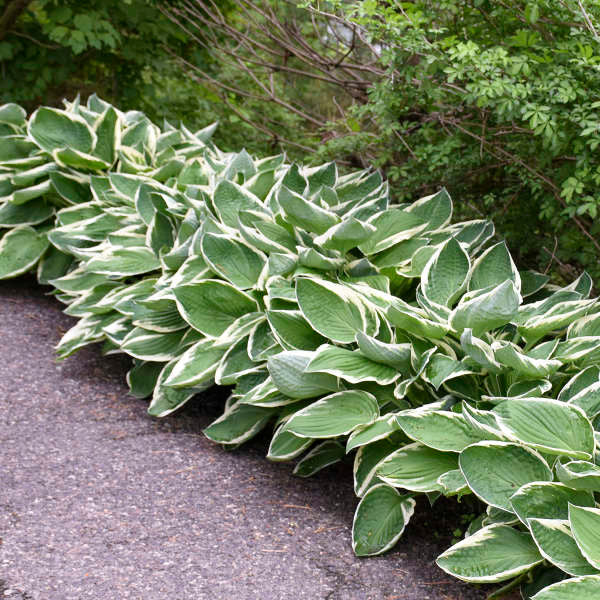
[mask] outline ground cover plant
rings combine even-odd
[[[211,440],[233,449],[264,429],[273,431],[267,457],[275,461],[296,460],[294,473],[307,477],[350,454],[354,456],[354,487],[359,500],[353,523],[353,549],[360,557],[380,554],[396,544],[412,515],[417,494],[427,494],[434,508],[436,497],[474,495],[483,508],[460,541],[437,558],[441,569],[467,582],[520,584],[523,597],[538,600],[591,600],[600,596],[600,512],[594,495],[600,491],[600,465],[597,447],[600,425],[600,305],[589,297],[593,282],[586,273],[566,287],[553,286],[543,274],[518,270],[504,242],[496,240],[492,223],[482,220],[452,223],[452,201],[444,190],[410,204],[390,206],[387,185],[376,172],[362,171],[340,176],[334,163],[309,168],[287,163],[283,155],[256,160],[245,152],[223,153],[210,141],[214,126],[195,132],[165,123],[161,130],[140,112],[123,113],[93,95],[84,106],[78,99],[61,110],[42,107],[29,116],[16,104],[0,106],[0,278],[7,279],[35,269],[40,283],[52,285],[67,314],[79,320],[56,347],[62,359],[87,344],[101,342],[104,353],[125,352],[134,360],[126,380],[134,397],[150,397],[149,414],[165,417],[211,385],[232,386],[223,414],[204,431]]]

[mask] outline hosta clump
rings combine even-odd
[[[139,112],[123,113],[93,96],[85,106],[76,101],[62,110],[42,108],[29,117],[16,105],[0,107],[0,227],[0,276],[5,279],[37,267],[39,281],[53,285],[58,298],[78,321],[57,346],[61,358],[89,343],[102,341],[104,353],[125,352],[134,359],[127,379],[133,396],[151,396],[150,415],[165,417],[212,384],[233,386],[223,414],[204,433],[214,441],[233,448],[267,427],[273,432],[267,458],[276,461],[297,460],[294,472],[305,477],[353,453],[355,490],[360,499],[354,520],[353,548],[361,556],[379,554],[395,545],[412,515],[416,494],[455,496],[474,494],[487,507],[470,525],[465,538],[438,557],[440,568],[464,580],[489,584],[519,577],[524,597],[539,600],[600,598],[600,511],[595,504],[600,482],[597,448],[600,407],[600,311],[586,273],[566,288],[554,287],[543,274],[518,271],[505,244],[493,239],[493,226],[485,220],[451,224],[452,202],[444,190],[409,205],[390,205],[386,184],[377,173],[365,171],[342,175],[333,163],[313,168],[287,164],[283,155],[257,160],[245,153],[223,153],[209,141],[214,126],[196,133],[166,124],[161,130]]]

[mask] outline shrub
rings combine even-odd
[[[353,523],[353,548],[359,556],[380,554],[396,544],[412,514],[416,495],[477,496],[486,508],[470,525],[465,538],[438,557],[439,567],[465,581],[521,583],[524,597],[544,600],[597,598],[600,590],[600,513],[594,498],[600,486],[596,441],[600,410],[600,310],[596,300],[588,298],[593,283],[587,273],[561,289],[536,272],[518,271],[504,242],[492,243],[493,226],[486,220],[451,223],[453,203],[444,190],[408,205],[389,206],[387,185],[378,174],[365,171],[340,176],[334,163],[311,168],[287,164],[283,155],[255,160],[244,151],[224,154],[209,140],[214,127],[195,132],[166,125],[162,131],[139,112],[123,113],[93,96],[84,107],[77,101],[59,110],[40,107],[29,119],[16,104],[0,107],[1,137],[0,276],[7,279],[36,267],[39,281],[53,285],[66,313],[79,319],[56,347],[62,359],[88,343],[101,342],[104,353],[125,352],[134,359],[127,378],[133,396],[150,397],[149,414],[162,418],[214,383],[233,386],[223,414],[204,431],[211,440],[234,448],[269,426],[273,431],[267,457],[278,462],[299,458],[293,472],[306,477],[353,452],[355,492],[360,499]]]
[[[556,279],[569,280],[581,265],[597,279],[599,250],[597,212],[599,119],[597,95],[600,90],[598,40],[600,9],[598,3],[574,0],[438,1],[389,2],[385,0],[303,2],[312,12],[287,9],[289,3],[266,0],[243,0],[241,13],[221,15],[211,2],[194,0],[169,10],[183,28],[193,30],[199,47],[209,47],[219,63],[232,65],[217,78],[196,65],[191,72],[232,98],[237,110],[263,130],[271,129],[274,141],[289,139],[315,149],[311,160],[346,160],[383,169],[396,201],[406,202],[444,186],[461,200],[455,207],[461,218],[492,218],[516,251],[520,264],[552,266]],[[275,115],[263,109],[266,103],[280,114],[287,104],[293,127],[279,116],[275,128],[268,121]],[[298,108],[311,117],[297,119]],[[223,36],[215,41],[216,30]]]

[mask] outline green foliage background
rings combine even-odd
[[[41,104],[59,105],[61,98],[95,92],[126,109],[141,109],[157,123],[164,118],[196,128],[217,120],[228,125],[217,130],[215,141],[226,150],[242,147],[261,155],[285,149],[290,158],[316,163],[332,158],[349,167],[375,165],[389,179],[394,199],[401,203],[445,187],[462,202],[456,207],[461,218],[492,218],[516,252],[520,266],[549,270],[557,280],[567,280],[584,268],[598,278],[598,187],[600,175],[597,147],[600,142],[599,2],[574,0],[440,1],[387,2],[382,0],[291,3],[271,0],[216,3],[226,26],[208,26],[203,18],[211,3],[198,0],[186,3],[139,0],[89,2],[69,0],[0,1],[0,18],[12,5],[23,8],[9,28],[0,26],[0,102],[18,102],[30,110]],[[292,51],[277,59],[281,68],[267,68],[255,59],[272,59],[282,46],[271,36],[274,15],[290,28],[285,35],[300,36],[315,53],[315,65],[304,63]],[[365,67],[362,88],[328,84],[316,64],[321,58],[334,76],[350,62]],[[331,22],[358,33],[359,43],[322,44],[331,33]],[[252,31],[261,48],[240,44],[239,34],[247,28],[250,15],[263,30]],[[215,39],[233,54],[215,51]],[[289,109],[300,106],[304,115]]]

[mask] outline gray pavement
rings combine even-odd
[[[290,464],[271,464],[265,458],[266,437],[230,453],[206,439],[200,431],[220,413],[224,392],[214,389],[192,401],[186,410],[160,421],[146,416],[146,402],[129,398],[123,378],[130,362],[122,356],[101,357],[97,347],[90,347],[61,363],[54,361],[53,347],[73,321],[61,313],[61,305],[28,279],[0,283],[0,597],[15,600],[144,599],[286,600],[290,599],[479,600],[485,597],[484,590],[451,579],[433,565],[436,555],[447,547],[453,530],[462,526],[453,502],[443,501],[433,512],[422,502],[400,543],[387,556],[365,559],[353,557],[350,541],[352,516],[356,503],[352,490],[350,465],[337,465],[306,481],[292,476]]]

